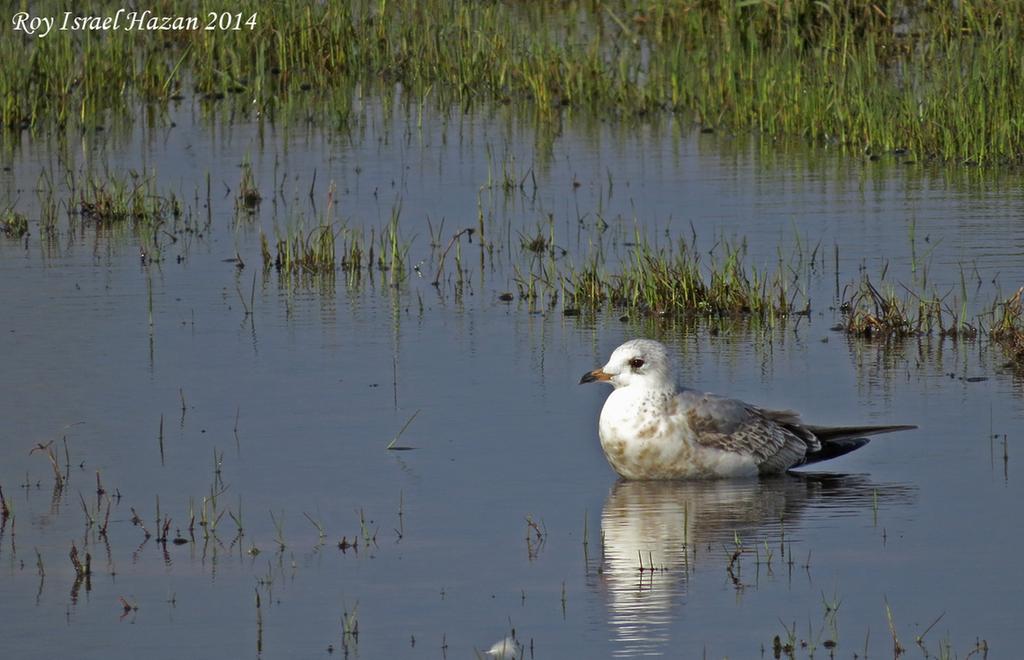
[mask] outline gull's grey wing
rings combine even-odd
[[[684,413],[698,443],[704,446],[754,457],[761,473],[778,473],[803,463],[807,454],[820,451],[821,443],[801,422],[798,414],[791,411],[775,411],[762,409],[739,400],[684,389],[679,395]]]

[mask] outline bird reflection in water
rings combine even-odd
[[[782,542],[798,532],[805,536],[818,520],[869,511],[882,504],[910,504],[916,490],[906,485],[874,483],[864,475],[809,474],[805,473],[758,480],[667,481],[618,481],[607,498],[601,516],[602,554],[600,569],[592,574],[592,584],[605,599],[616,655],[624,656],[668,653],[673,619],[684,609],[687,577],[701,565],[719,561],[726,568],[740,538],[752,554],[757,544],[764,560],[766,540],[777,556],[790,551]],[[776,567],[790,559],[776,558]]]

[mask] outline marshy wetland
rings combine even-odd
[[[1020,96],[1020,17],[996,3],[561,3],[340,3],[225,6],[158,2],[162,15],[258,14],[253,30],[20,34],[7,21],[0,39],[0,357],[4,387],[0,405],[0,655],[7,657],[408,657],[1009,658],[1021,653],[1019,436],[1024,409],[1024,239],[1020,126],[1011,100]],[[780,479],[697,482],[619,482],[598,447],[597,417],[606,393],[576,383],[626,337],[655,337],[670,347],[686,384],[775,408],[793,408],[814,424],[917,423],[919,430],[878,438],[857,452]],[[58,3],[37,3],[40,15],[65,11]]]

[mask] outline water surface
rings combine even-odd
[[[945,642],[962,658],[983,638],[996,657],[1010,657],[1019,642],[1021,566],[1006,551],[1021,544],[1015,432],[1024,413],[1019,379],[990,344],[925,338],[896,345],[871,344],[833,331],[841,289],[866,273],[960,292],[962,272],[978,309],[1024,282],[1021,184],[1014,174],[944,171],[813,148],[699,133],[672,123],[631,126],[568,120],[555,136],[504,113],[416,117],[398,105],[368,103],[353,133],[217,121],[185,102],[167,116],[61,143],[26,136],[5,147],[10,170],[0,172],[3,206],[13,205],[33,220],[26,240],[0,239],[3,379],[0,482],[13,513],[0,532],[0,610],[3,656],[35,657],[73,649],[79,657],[328,657],[472,657],[508,637],[525,657],[619,656],[756,657],[792,634],[800,658],[834,640],[838,656],[892,653],[887,606],[905,648],[938,619],[923,641],[934,655]],[[920,430],[884,437],[812,474],[758,481],[697,483],[619,483],[599,452],[595,421],[607,391],[575,383],[625,338],[652,336],[669,343],[687,384],[802,413],[812,423],[917,423]],[[534,263],[521,238],[553,234],[557,263],[579,263],[599,250],[613,269],[638,231],[661,244],[695,235],[703,251],[723,240],[746,241],[750,263],[767,269],[796,261],[812,314],[767,328],[738,323],[714,333],[697,321],[621,317],[621,310],[563,317],[562,308],[499,300]],[[331,221],[378,237],[399,204],[410,278],[394,287],[386,274],[306,280],[262,271],[259,238],[325,216],[331,196]],[[122,176],[133,169],[183,201],[186,213],[161,241],[162,261],[140,258],[140,238],[130,228],[101,229],[66,210],[77,205],[67,178]],[[482,213],[485,235],[459,245],[466,280],[458,287],[450,253],[441,287],[432,287],[437,251],[461,227],[477,227]],[[249,160],[265,200],[252,217],[234,209],[241,162]],[[50,234],[37,224],[50,180],[62,219]],[[78,582],[68,555],[72,545],[91,556],[92,576]],[[35,446],[51,442],[68,483],[56,492],[49,460]],[[152,537],[169,517],[169,543]]]

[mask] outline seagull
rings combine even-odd
[[[600,413],[599,434],[603,452],[614,470],[625,479],[636,480],[720,478],[780,474],[797,467],[838,457],[868,444],[868,435],[915,429],[914,425],[828,427],[805,424],[796,412],[764,409],[746,402],[677,386],[669,353],[664,344],[648,339],[633,339],[616,348],[605,366],[585,373],[579,383],[608,382],[614,386]]]

